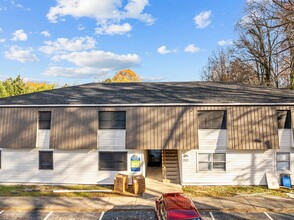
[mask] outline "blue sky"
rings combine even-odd
[[[106,77],[111,77],[118,69],[130,68],[140,75],[144,81],[184,81],[201,80],[200,72],[212,51],[219,47],[227,46],[235,39],[234,25],[238,19],[242,17],[242,9],[246,0],[148,0],[48,0],[44,1],[28,0],[0,0],[0,80],[20,74],[24,78],[34,81],[56,82],[61,85],[66,83],[77,84],[98,81]]]

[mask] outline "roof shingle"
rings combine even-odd
[[[294,103],[294,91],[285,89],[279,89],[260,86],[247,85],[234,83],[214,82],[158,82],[156,83],[93,83],[74,86],[35,93],[5,98],[0,98],[0,105],[82,105],[86,104],[101,105],[110,104],[114,105],[141,104],[190,104],[188,103],[205,104],[248,103],[256,104],[261,103]]]

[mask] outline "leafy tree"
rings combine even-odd
[[[112,79],[107,78],[107,79],[103,81],[107,83],[120,82],[126,83],[131,82],[141,82],[141,80],[139,76],[133,71],[129,69],[124,69],[117,72]]]
[[[31,82],[26,82],[19,75],[14,79],[10,77],[2,82],[0,80],[0,98],[18,95],[26,94],[30,93],[37,92],[54,89],[56,86],[56,84],[39,83]]]

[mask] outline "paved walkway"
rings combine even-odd
[[[111,210],[126,210],[135,209],[140,210],[153,209],[155,198],[147,199],[149,198],[135,197],[111,197],[87,198],[49,197],[0,197],[0,210],[29,211],[37,210],[50,211],[91,212],[95,212]],[[294,199],[286,198],[280,198],[276,197],[272,198],[264,197],[243,197],[221,198],[199,197],[192,198],[196,205],[199,211],[218,211],[229,212],[233,211],[238,212],[262,212],[266,211],[279,212],[294,212]]]

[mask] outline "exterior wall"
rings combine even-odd
[[[50,147],[50,129],[39,129],[37,135],[37,148],[45,149],[49,149]]]
[[[133,107],[128,109],[127,118],[127,149],[132,149],[196,149],[198,144],[197,138],[198,134],[197,129],[197,109],[193,107]]]
[[[126,146],[125,142],[126,138],[126,131],[122,129],[116,130],[118,129],[105,129],[101,130],[98,130],[98,146],[99,150],[112,150],[110,151],[117,150],[125,150],[125,146]]]
[[[0,148],[12,148],[16,149],[23,148],[36,148],[37,129],[38,113],[38,108],[0,108]]]
[[[276,171],[276,152],[290,152],[290,172],[294,172],[294,149],[292,145],[292,133],[291,129],[278,130],[279,142],[279,149],[259,150],[245,150],[239,151],[230,149],[219,143],[225,143],[224,139],[225,137],[225,129],[222,133],[220,130],[208,131],[199,130],[199,150],[183,150],[179,152],[180,154],[181,179],[182,185],[266,185],[266,181],[265,172],[276,172],[278,175],[282,173],[289,173],[286,171]],[[226,171],[198,171],[198,153],[226,153]],[[294,181],[294,176],[291,174],[292,182]]]
[[[113,184],[114,177],[119,172],[115,171],[98,171],[98,149],[88,150],[54,150],[53,157],[54,162],[53,166],[54,170],[39,170],[38,155],[39,150],[35,149],[30,150],[28,149],[1,149],[2,159],[2,169],[0,169],[0,183],[40,183],[63,184]],[[140,155],[142,159],[142,163],[141,172],[136,172],[136,175],[140,173],[145,174],[144,151],[134,150],[128,150],[128,170],[122,172],[130,174],[132,173],[130,167],[130,157],[134,154]]]
[[[199,150],[226,150],[228,143],[228,133],[226,129],[200,129],[198,130],[199,142]]]
[[[98,119],[98,113],[97,108],[86,108],[83,107],[79,108],[52,108],[51,123],[50,148],[57,149],[97,149],[97,141]]]
[[[278,130],[279,142],[279,146],[282,147],[286,147],[293,146],[292,144],[293,140],[292,135],[292,130],[290,129],[280,129]]]
[[[228,112],[228,133],[229,140],[228,148],[232,150],[260,150],[277,149],[279,145],[278,144],[278,130],[276,108],[271,106],[253,107],[247,106],[245,107],[232,107]]]

